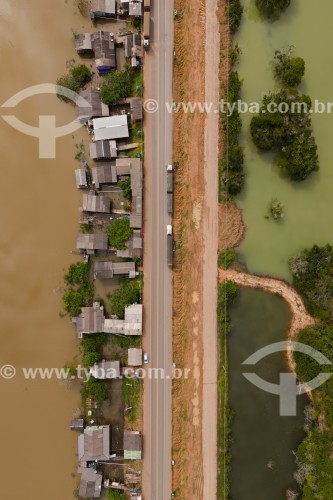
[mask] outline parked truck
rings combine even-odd
[[[143,31],[143,46],[145,50],[148,50],[150,46],[150,11],[146,11],[144,12]]]
[[[172,235],[167,235],[167,263],[170,268],[174,267],[173,266],[173,262],[174,244],[173,235],[171,234]]]
[[[173,185],[174,181],[173,174],[173,166],[168,164],[167,169],[167,212],[170,214],[174,213],[173,212]]]
[[[150,12],[151,6],[151,0],[144,0],[144,11],[146,12]]]

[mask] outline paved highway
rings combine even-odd
[[[171,453],[172,431],[171,413],[172,409],[171,389],[172,351],[172,273],[167,264],[166,226],[172,222],[166,208],[166,165],[172,162],[172,115],[166,112],[165,102],[172,102],[173,32],[173,0],[152,0],[151,27],[152,31],[151,46],[145,57],[144,79],[145,99],[154,99],[160,106],[156,113],[145,113],[145,216],[144,239],[144,330],[143,348],[149,355],[149,367],[163,368],[168,379],[164,380],[146,380],[144,394],[144,451],[143,474],[143,500],[169,500],[171,496]]]

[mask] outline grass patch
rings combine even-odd
[[[142,379],[124,379],[123,389],[125,408],[128,412],[128,418],[130,422],[134,422],[137,418],[138,414],[139,405],[142,393],[143,383]]]

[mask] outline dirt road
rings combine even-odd
[[[205,177],[205,183],[203,217],[203,232],[204,250],[203,273],[203,327],[202,331],[203,345],[203,407],[202,424],[203,446],[203,463],[204,479],[203,500],[210,500],[216,497],[217,475],[217,354],[217,278],[218,228],[218,184],[219,130],[219,114],[210,113],[206,116],[205,125],[204,167]],[[206,32],[205,55],[205,100],[217,105],[219,100],[219,81],[220,47],[219,24],[217,14],[218,0],[206,0]]]

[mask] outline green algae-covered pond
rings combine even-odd
[[[320,171],[311,175],[307,181],[296,183],[284,178],[279,169],[274,163],[271,155],[258,153],[250,138],[249,126],[252,114],[243,115],[243,133],[242,140],[245,147],[246,185],[244,192],[238,197],[238,204],[244,211],[244,221],[247,228],[246,236],[240,247],[241,256],[251,272],[289,279],[288,260],[292,254],[307,246],[318,244],[333,243],[333,231],[331,227],[331,214],[333,203],[333,114],[312,114],[313,127],[318,147],[320,166]],[[243,80],[242,99],[247,102],[260,102],[264,93],[277,88],[273,78],[272,61],[275,51],[291,45],[295,46],[295,54],[305,58],[306,70],[301,89],[312,98],[324,102],[333,102],[333,55],[332,32],[333,3],[328,0],[317,2],[309,0],[292,0],[291,5],[277,22],[269,23],[261,20],[255,6],[255,0],[243,0],[244,14],[242,24],[236,39],[242,51],[238,72]],[[285,218],[281,223],[265,219],[272,198],[278,198],[284,205]]]

